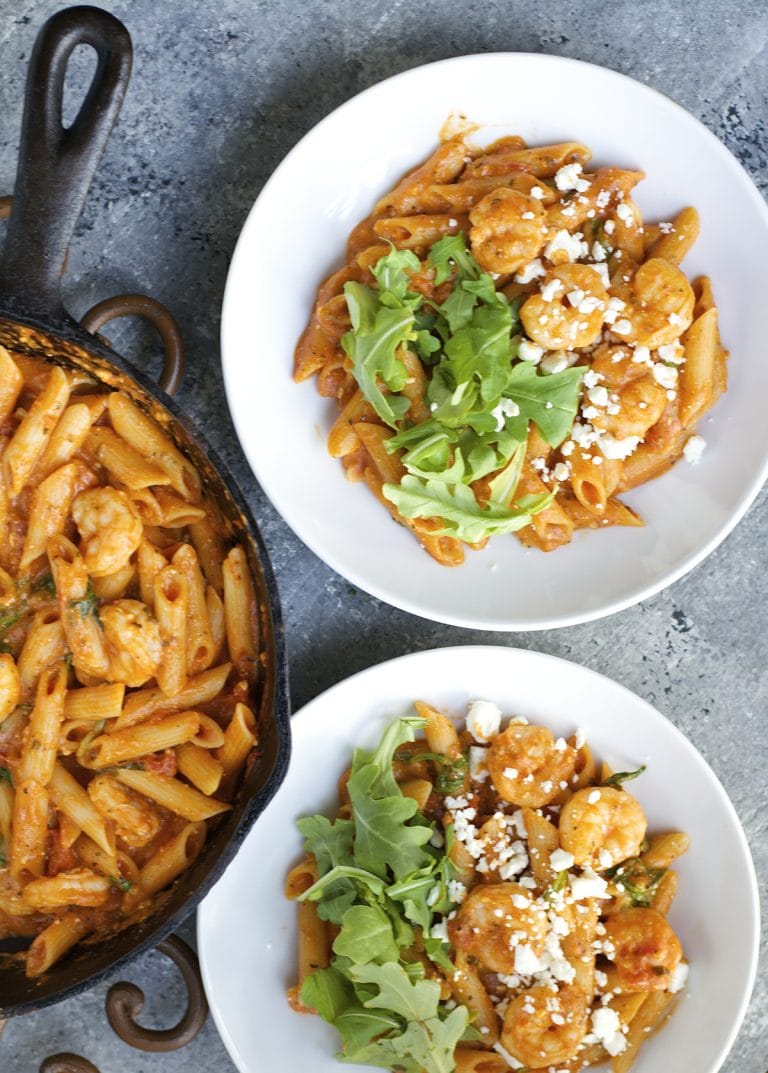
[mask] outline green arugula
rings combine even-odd
[[[400,514],[407,518],[435,518],[443,522],[442,527],[433,531],[437,535],[450,535],[471,544],[497,534],[515,532],[529,524],[533,515],[546,508],[554,498],[554,491],[542,495],[521,497],[516,507],[508,507],[492,500],[485,506],[480,506],[471,488],[460,484],[451,486],[435,480],[424,480],[407,474],[398,485],[384,484],[382,490],[385,497],[395,504]]]
[[[602,785],[617,788],[621,788],[624,783],[632,780],[643,774],[647,770],[647,765],[643,765],[636,770],[629,772],[621,772],[615,773],[603,781]]]
[[[8,768],[4,767],[0,767],[0,781],[4,781],[8,782],[13,787],[13,780],[11,772]]]
[[[411,289],[412,277],[422,269],[413,251],[391,249],[371,268],[375,287],[352,282],[344,286],[352,326],[341,341],[364,396],[395,434],[385,443],[389,452],[399,451],[406,473],[397,490],[385,485],[385,494],[406,518],[434,517],[446,523],[442,532],[475,543],[501,532],[512,532],[529,524],[533,514],[545,508],[550,499],[529,500],[523,513],[515,510],[513,502],[529,428],[533,422],[549,445],[557,448],[570,433],[578,407],[583,369],[574,367],[546,376],[528,362],[518,360],[518,348],[522,338],[518,313],[521,297],[511,303],[474,259],[462,234],[446,236],[433,245],[426,260],[437,286],[450,288],[442,303],[431,301]],[[415,425],[407,424],[412,400],[401,394],[408,377],[402,357],[404,350],[413,350],[432,371],[424,391],[431,418]],[[492,502],[481,506],[469,486],[493,474]]]
[[[302,1002],[336,1027],[343,1041],[342,1060],[377,1065],[407,1073],[447,1073],[454,1068],[453,1052],[459,1039],[474,1038],[465,1006],[451,1011],[439,1002],[440,986],[425,977],[423,964],[412,959],[417,937],[427,956],[445,972],[454,972],[449,943],[430,934],[437,915],[443,920],[455,907],[449,892],[456,871],[448,856],[450,840],[441,852],[430,844],[435,827],[418,813],[416,802],[404,796],[394,776],[393,761],[403,757],[397,753],[426,723],[420,718],[400,718],[387,725],[375,749],[355,751],[347,785],[352,817],[332,822],[320,815],[297,821],[307,851],[315,856],[319,878],[299,899],[313,901],[321,918],[338,925],[331,965],[307,976],[301,991]],[[442,770],[457,778],[463,764],[440,756]]]
[[[133,889],[133,883],[126,878],[118,876],[110,876],[109,879],[112,885],[123,893],[127,893]]]

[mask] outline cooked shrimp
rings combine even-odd
[[[108,575],[124,567],[141,542],[143,534],[143,525],[138,510],[123,491],[108,486],[93,489],[82,493],[75,498],[72,507],[72,515],[82,539],[80,550],[90,576],[97,577]]]
[[[647,374],[648,368],[645,364],[633,361],[633,351],[629,346],[612,344],[600,344],[592,352],[590,369],[596,374],[600,376],[600,382],[610,390],[614,390],[634,380],[640,379]]]
[[[520,946],[528,946],[537,957],[543,951],[547,928],[546,913],[532,901],[531,892],[515,883],[482,884],[472,889],[453,920],[449,921],[448,932],[451,942],[459,949],[471,955],[492,972],[510,974],[515,971],[515,953]]]
[[[611,329],[614,333],[624,339],[653,349],[675,342],[692,323],[695,297],[689,282],[680,269],[661,258],[652,258],[640,266],[628,281],[624,280],[616,287],[611,287],[626,305]]]
[[[487,753],[487,763],[494,786],[503,799],[515,804],[535,808],[543,806],[556,798],[563,788],[560,784],[569,781],[575,771],[576,751],[562,739],[555,740],[549,729],[537,726],[512,724],[495,737]]]
[[[501,1038],[502,1045],[514,1057],[528,1067],[536,1068],[561,1065],[576,1054],[587,1030],[587,996],[580,987],[565,985],[555,993],[550,987],[538,986],[521,993],[512,1001],[506,1011]]]
[[[649,373],[618,389],[616,393],[619,398],[619,413],[611,414],[607,410],[601,411],[592,418],[593,425],[620,439],[631,436],[643,437],[648,430],[658,422],[667,406],[668,401],[666,391]]]
[[[611,787],[585,787],[575,793],[562,808],[559,826],[562,848],[573,854],[576,865],[589,866],[604,870],[638,854],[647,830],[647,821],[639,802],[625,791]]]
[[[608,955],[615,964],[619,983],[624,989],[632,991],[646,991],[665,990],[682,957],[681,945],[675,933],[665,918],[657,910],[650,908],[629,908],[621,911],[609,917],[605,922],[606,934],[605,939],[614,945],[614,953]]]
[[[109,680],[124,682],[131,687],[141,686],[156,674],[162,652],[162,644],[158,624],[145,604],[137,600],[121,599],[103,606],[99,612],[109,657]]]
[[[534,342],[550,350],[566,350],[588,346],[596,341],[602,328],[608,295],[600,276],[591,266],[567,263],[554,268],[547,274],[540,291],[527,298],[520,310],[520,318],[527,334]]]
[[[535,257],[546,239],[545,214],[538,200],[513,189],[500,187],[485,196],[470,212],[471,229],[470,238],[472,252],[479,264],[489,272],[502,273],[513,273]]]

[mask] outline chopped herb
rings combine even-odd
[[[92,614],[98,619],[98,612],[99,600],[95,592],[92,580],[89,577],[87,585],[85,596],[78,600],[70,600],[69,607],[78,612],[82,618]]]
[[[8,782],[13,787],[13,780],[11,772],[8,768],[4,767],[0,767],[0,781],[4,781]]]
[[[57,593],[55,582],[52,573],[48,571],[36,579],[32,586],[32,592],[46,592],[55,597]]]
[[[662,868],[649,868],[638,858],[632,858],[605,871],[604,875],[620,885],[636,907],[649,907],[667,870]]]
[[[601,785],[605,786],[620,788],[624,782],[632,780],[643,774],[647,770],[647,765],[643,765],[639,768],[630,772],[622,772],[616,773],[607,778]]]
[[[126,878],[117,876],[110,876],[109,879],[111,884],[122,892],[127,893],[133,889],[133,883]]]
[[[5,853],[0,851],[0,868],[5,868],[7,865],[7,859]]]
[[[436,791],[441,794],[448,794],[455,793],[464,783],[468,767],[468,762],[466,756],[462,755],[453,760],[446,756],[431,752],[422,752],[415,754],[402,753],[394,755],[396,760],[407,763],[428,760],[438,765],[440,769],[435,784]]]
[[[544,898],[549,902],[555,894],[558,893],[564,889],[567,883],[567,871],[564,870],[557,873],[555,880],[549,886],[544,893]]]
[[[95,738],[102,734],[106,724],[106,719],[101,719],[96,722],[93,727],[85,736],[79,744],[76,753],[76,758],[79,763],[84,764],[85,754],[87,750]]]
[[[21,617],[25,608],[22,604],[5,613],[0,616],[0,633],[4,633],[14,625]]]
[[[0,653],[12,654],[13,650],[11,645],[5,641],[0,641]]]

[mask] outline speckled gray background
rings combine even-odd
[[[665,712],[689,735],[727,786],[750,839],[763,893],[768,885],[767,686],[765,633],[768,622],[768,498],[764,493],[734,534],[694,573],[648,603],[596,624],[535,635],[488,635],[432,624],[383,606],[330,571],[297,540],[263,497],[246,466],[229,420],[219,372],[219,309],[230,254],[247,211],[266,178],[288,149],[321,117],[360,89],[410,66],[466,52],[500,50],[546,51],[607,65],[662,90],[704,121],[735,152],[764,192],[768,189],[768,10],[764,0],[746,2],[655,0],[536,2],[529,0],[303,0],[117,0],[108,6],[127,23],[135,43],[134,73],[126,102],[78,230],[65,283],[65,298],[75,314],[110,294],[136,290],[153,294],[174,310],[188,342],[189,368],[179,401],[204,422],[212,441],[236,474],[263,528],[280,584],[288,630],[293,698],[298,706],[347,674],[406,651],[473,641],[533,647],[578,661],[623,683]],[[104,986],[80,998],[9,1024],[0,1042],[0,1073],[32,1073],[51,1051],[71,1050],[89,1057],[106,1073],[230,1072],[233,1068],[211,1022],[192,1045],[176,1055],[142,1055],[116,1040],[103,1018]],[[0,193],[12,191],[25,69],[36,27],[59,6],[51,0],[0,0]],[[768,1062],[768,986],[764,975],[725,1069],[729,1073],[765,1073]],[[147,1024],[169,1025],[179,1012],[180,988],[172,971],[159,955],[149,954],[128,975],[148,989]],[[156,367],[155,342],[143,329],[128,323],[111,335],[118,348]],[[243,966],[243,986],[254,986]]]

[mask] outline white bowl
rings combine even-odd
[[[588,621],[622,609],[656,593],[694,567],[720,543],[749,507],[768,473],[768,362],[764,359],[768,331],[768,211],[749,177],[722,144],[686,111],[648,87],[606,69],[559,57],[512,53],[458,57],[408,71],[360,93],[317,125],[288,155],[262,191],[243,228],[228,276],[222,322],[223,371],[230,408],[244,451],[261,485],[288,524],[320,558],[359,587],[398,607],[437,621],[489,630],[536,630]],[[513,537],[497,538],[455,570],[439,566],[423,552],[412,535],[394,523],[365,487],[347,483],[340,463],[326,454],[325,439],[336,411],[334,402],[319,397],[313,381],[296,386],[291,378],[294,347],[311,311],[317,286],[342,260],[347,234],[402,174],[429,154],[449,113],[459,111],[500,135],[517,131],[533,144],[574,138],[591,146],[597,163],[644,168],[648,175],[636,195],[647,219],[667,219],[689,203],[702,213],[702,235],[684,265],[690,275],[709,273],[720,310],[722,337],[732,352],[730,389],[700,429],[709,444],[703,461],[696,469],[686,462],[625,498],[646,520],[646,528],[578,532],[571,545],[549,555],[523,549]]]
[[[717,778],[686,738],[652,707],[616,683],[570,662],[533,652],[495,647],[461,647],[422,652],[389,661],[353,676],[319,696],[293,718],[294,752],[286,781],[247,838],[234,863],[201,906],[198,918],[198,942],[204,983],[217,1027],[240,1073],[277,1073],[287,1070],[339,1073],[365,1067],[340,1065],[334,1056],[340,1043],[334,1030],[316,1017],[296,1015],[288,1006],[285,991],[296,979],[296,910],[283,896],[284,875],[302,855],[302,841],[294,825],[297,818],[320,811],[332,816],[337,803],[336,782],[357,746],[372,747],[388,720],[409,710],[419,697],[461,719],[469,699],[494,699],[505,713],[523,714],[565,735],[582,726],[597,754],[618,770],[629,770],[644,762],[649,770],[631,786],[648,815],[650,830],[682,829],[691,835],[691,850],[679,863],[679,892],[670,915],[691,966],[688,990],[668,1024],[644,1046],[632,1073],[656,1073],[662,1069],[714,1073],[720,1067],[743,1017],[755,977],[759,936],[759,914],[756,879],[747,843],[733,808]]]

